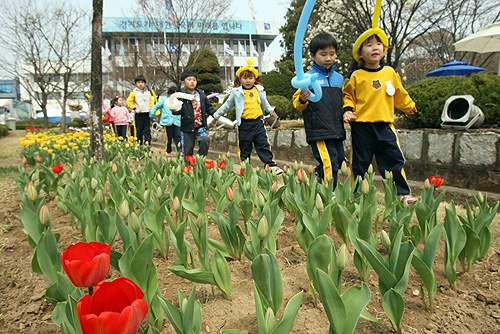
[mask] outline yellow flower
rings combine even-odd
[[[74,150],[78,150],[80,148],[76,145],[74,146],[73,147]]]
[[[119,140],[123,140],[123,137],[121,136],[118,137]]]
[[[52,155],[53,151],[52,149],[48,149],[47,151],[50,155],[51,153]]]
[[[125,145],[126,149],[127,148],[130,146],[127,142]]]
[[[58,149],[62,147],[61,146],[60,144],[54,144],[54,149]]]
[[[62,149],[66,149],[69,147],[66,145],[62,145]]]

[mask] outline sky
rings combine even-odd
[[[292,0],[251,0],[256,11],[256,18],[260,21],[276,21],[281,25],[285,23],[285,15],[291,1]],[[136,5],[136,0],[103,0],[105,17],[122,16],[131,16],[132,10]],[[248,9],[247,0],[226,0],[232,2],[231,8],[233,12],[231,16],[237,19],[248,20]],[[79,2],[88,3],[90,8],[92,0],[78,0]]]

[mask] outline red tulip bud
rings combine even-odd
[[[27,195],[29,200],[33,202],[35,202],[38,198],[38,194],[35,187],[33,186],[32,182],[30,182],[27,188]]]
[[[112,172],[115,173],[119,170],[118,169],[116,163],[113,163],[112,168]]]
[[[266,164],[265,169],[264,168],[265,172],[269,172],[270,168],[269,164]]]
[[[42,159],[40,155],[37,155],[36,161],[39,163],[43,160]]]
[[[24,165],[27,165],[27,161],[26,157],[23,156],[22,161]]]
[[[364,179],[361,187],[361,192],[363,195],[367,195],[369,192],[369,188],[370,190],[369,184],[367,180],[368,179]]]
[[[50,211],[46,205],[45,203],[40,210],[40,214],[39,215],[40,221],[44,226],[48,226],[50,224],[51,220],[51,215]]]
[[[179,196],[175,196],[173,203],[173,208],[176,212],[180,210],[180,201],[178,197]]]
[[[228,186],[227,189],[227,198],[231,201],[235,200],[234,199],[234,194],[232,189],[230,189],[232,188]]]

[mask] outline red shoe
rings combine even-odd
[[[417,198],[413,197],[410,195],[402,195],[404,196],[400,196],[400,199],[402,203],[407,202],[409,204],[410,204],[418,200]]]

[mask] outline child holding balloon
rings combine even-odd
[[[316,174],[319,181],[327,180],[328,174],[332,179],[336,188],[338,171],[345,157],[343,142],[346,137],[342,116],[342,92],[343,76],[334,70],[334,64],[337,54],[337,42],[332,36],[326,33],[320,33],[313,38],[309,46],[310,56],[313,61],[313,67],[307,74],[318,74],[318,81],[321,85],[322,93],[321,99],[317,102],[310,101],[311,91],[298,89],[293,98],[294,107],[302,112],[303,116],[307,142],[311,147],[314,156],[319,164],[315,169]]]

